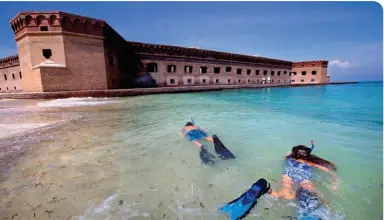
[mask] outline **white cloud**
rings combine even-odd
[[[350,68],[354,66],[355,66],[355,65],[347,61],[334,60],[330,60],[332,61],[329,61],[328,65],[332,67],[345,68]]]

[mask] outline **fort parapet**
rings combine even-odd
[[[0,92],[22,91],[29,92],[45,92],[123,89],[138,87],[151,87],[155,86],[166,87],[191,86],[264,84],[305,84],[328,83],[327,67],[328,61],[311,61],[295,62],[277,59],[224,52],[195,48],[127,41],[121,36],[105,21],[88,17],[58,11],[54,12],[19,12],[10,22],[11,28],[14,32],[18,51],[18,55],[0,59]]]

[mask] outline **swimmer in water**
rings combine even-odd
[[[293,184],[299,184],[303,188],[313,192],[318,193],[317,189],[316,189],[311,180],[313,175],[312,167],[315,167],[323,171],[328,173],[332,176],[333,182],[332,190],[336,190],[337,186],[338,179],[334,171],[336,171],[336,166],[332,163],[315,155],[311,154],[312,149],[302,145],[297,146],[293,147],[291,153],[285,157],[285,167],[282,178],[280,190],[279,191],[275,191],[271,189],[267,192],[272,196],[276,198],[282,198],[286,199],[291,200],[295,199],[295,194],[292,189]]]
[[[208,131],[195,125],[193,122],[189,121],[188,121],[183,128],[180,134],[182,135],[185,131],[186,132],[185,137],[190,141],[195,144],[198,148],[200,148],[204,145],[200,143],[199,140],[204,139],[208,140],[208,141],[213,143],[213,138],[207,134]]]

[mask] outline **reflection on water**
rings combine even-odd
[[[231,93],[219,92],[199,94],[158,95],[110,99],[76,98],[57,100],[0,100],[0,146],[1,216],[5,219],[197,219],[227,219],[217,211],[219,206],[233,199],[247,189],[260,177],[264,177],[276,188],[279,184],[282,168],[281,158],[293,144],[309,141],[307,133],[322,131],[316,138],[318,153],[333,161],[338,165],[342,182],[338,191],[334,192],[328,189],[330,177],[318,171],[315,184],[323,194],[331,210],[330,219],[362,219],[368,216],[378,220],[382,210],[382,193],[382,185],[380,173],[381,149],[377,147],[381,134],[307,118],[302,119],[258,106],[240,105],[223,99],[211,98],[217,96],[244,95],[240,90]],[[205,167],[201,165],[196,148],[178,135],[181,127],[192,114],[198,124],[219,135],[223,141],[239,159],[230,161],[218,161],[215,166]],[[277,201],[265,195],[250,215],[249,219],[278,219],[289,216],[296,216],[295,202]],[[351,163],[359,160],[359,152],[349,151],[362,143],[373,151],[364,156],[372,159],[361,163]],[[268,91],[269,94],[262,93],[253,95],[267,98],[270,103],[275,91]],[[365,178],[349,181],[358,173],[363,174]],[[338,157],[331,153],[349,156],[349,160]],[[296,130],[294,135],[288,133],[294,126]],[[353,136],[354,132],[360,134],[360,138]],[[340,148],[332,148],[336,143]],[[351,138],[356,138],[351,144]]]

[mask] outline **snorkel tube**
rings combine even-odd
[[[311,140],[311,153],[315,147],[314,142],[315,141]]]
[[[190,119],[191,117],[191,121],[194,126],[195,124],[195,123],[191,115]]]

